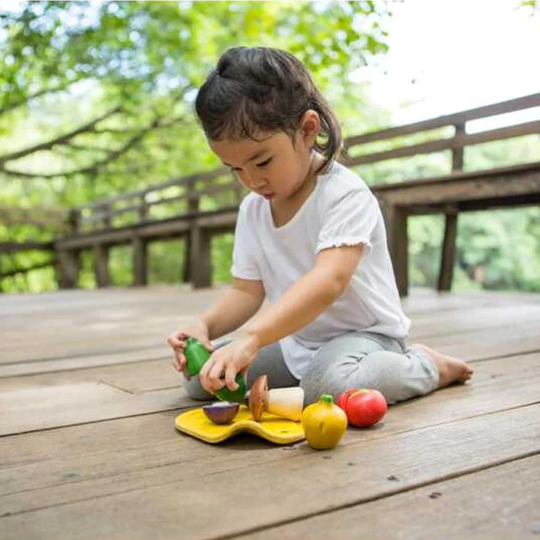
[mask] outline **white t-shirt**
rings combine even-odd
[[[326,173],[318,176],[315,188],[291,220],[281,227],[274,226],[270,202],[255,193],[248,194],[241,203],[235,233],[232,273],[234,277],[250,280],[262,280],[268,300],[274,303],[305,274],[314,268],[317,254],[323,249],[344,245],[364,244],[364,253],[348,287],[338,299],[311,323],[295,333],[280,340],[285,361],[292,374],[300,379],[313,356],[322,345],[335,337],[350,331],[364,330],[402,339],[408,334],[410,322],[403,313],[387,247],[384,223],[377,200],[360,177],[336,161]]]

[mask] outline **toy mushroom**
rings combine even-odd
[[[300,421],[302,417],[304,394],[303,390],[298,387],[281,388],[268,390],[267,375],[260,375],[253,384],[249,393],[248,400],[249,408],[255,421],[259,422],[264,411],[295,421]]]
[[[248,399],[249,408],[255,421],[259,421],[266,406],[268,398],[268,384],[266,375],[262,375],[256,379],[251,388]]]

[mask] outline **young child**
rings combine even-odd
[[[251,191],[240,204],[234,243],[231,289],[192,326],[173,333],[167,340],[174,351],[174,368],[183,373],[186,362],[183,352],[187,337],[197,337],[213,353],[196,379],[186,380],[187,393],[193,399],[209,399],[215,391],[225,386],[236,390],[235,376],[238,372],[247,373],[248,388],[260,374],[267,374],[270,388],[300,385],[304,389],[306,405],[317,400],[323,392],[335,396],[350,388],[370,387],[380,390],[390,404],[425,394],[454,382],[464,382],[472,376],[472,369],[464,362],[420,345],[404,346],[411,322],[403,314],[387,247],[384,224],[377,201],[361,178],[336,161],[342,149],[341,127],[303,65],[292,54],[272,48],[239,48],[227,50],[200,90],[196,100],[196,111],[212,151],[235,173],[240,183]],[[218,347],[212,341],[248,323],[235,338]],[[272,302],[269,308],[257,314],[266,296]]]

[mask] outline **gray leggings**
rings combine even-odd
[[[332,394],[335,400],[341,393],[350,388],[373,388],[379,390],[390,404],[429,393],[437,388],[439,376],[437,367],[422,351],[405,347],[404,342],[378,334],[366,332],[351,332],[336,337],[320,347],[314,356],[301,380],[296,379],[287,368],[279,342],[262,348],[248,372],[247,381],[248,388],[262,374],[268,375],[269,388],[277,388],[301,385],[305,393],[305,405],[316,402],[322,394]],[[196,400],[209,400],[215,398],[201,387],[197,376],[184,383],[188,396]],[[216,349],[231,341],[231,337],[214,343]]]

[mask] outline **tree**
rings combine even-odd
[[[47,136],[41,136],[34,142],[0,155],[0,173],[6,178],[28,181],[35,179],[56,179],[69,193],[68,184],[77,179],[77,187],[91,179],[95,187],[105,175],[118,191],[130,186],[121,175],[152,171],[151,157],[157,144],[166,155],[175,150],[166,140],[193,132],[194,122],[191,107],[195,89],[199,86],[221,52],[231,46],[261,44],[286,48],[302,60],[326,83],[334,77],[344,78],[349,71],[385,49],[384,36],[379,20],[386,12],[372,2],[334,2],[321,4],[304,2],[108,2],[97,5],[89,2],[28,2],[16,11],[0,10],[0,43],[5,53],[5,67],[0,76],[0,131],[12,136],[13,127],[30,125],[37,120],[50,124]],[[67,105],[59,115],[53,104]],[[48,107],[52,108],[53,116],[42,117]]]
[[[343,112],[344,120],[360,132],[362,91],[347,79],[348,73],[386,51],[384,23],[388,14],[385,3],[368,1],[338,2],[118,2],[26,2],[13,9],[0,9],[0,45],[4,60],[0,75],[0,203],[25,206],[58,205],[69,207],[217,166],[191,111],[195,92],[222,52],[232,46],[259,45],[283,48],[298,56],[310,69],[318,83]],[[0,224],[0,240],[47,239],[46,231],[24,226],[10,229]],[[42,263],[43,256],[31,252],[0,260],[0,272]],[[32,275],[46,276],[38,283],[12,282],[17,290],[37,290],[54,287],[53,273],[39,270]],[[163,267],[172,266],[172,255],[161,249]],[[91,286],[88,271],[82,279]],[[226,239],[223,250],[231,246]],[[128,274],[122,267],[117,273]]]

